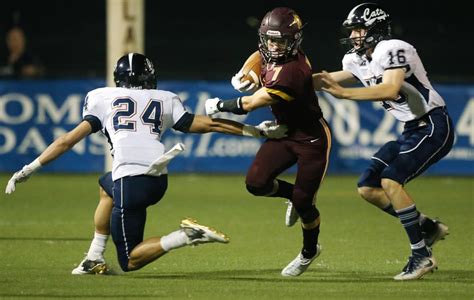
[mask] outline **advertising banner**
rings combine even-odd
[[[104,80],[56,80],[52,81],[0,81],[0,172],[14,172],[34,159],[56,138],[71,129],[81,121],[82,107],[85,95],[92,89],[104,86]],[[317,93],[325,117],[331,126],[333,143],[328,174],[358,174],[366,167],[371,156],[387,141],[394,140],[403,129],[403,125],[386,112],[378,102],[358,102],[336,99],[326,93]],[[214,133],[204,134],[185,134],[169,129],[163,136],[162,140],[167,150],[180,141],[186,146],[186,150],[169,164],[169,172],[238,173],[245,173],[263,140],[259,139]],[[455,145],[449,155],[428,170],[428,174],[445,175],[474,175],[474,86],[466,85],[439,85],[435,87],[445,99],[454,122],[456,137]],[[104,172],[105,157],[109,155],[109,146],[102,134],[92,134],[57,161],[44,167],[44,172]],[[219,97],[225,99],[236,97],[241,94],[233,90],[229,82],[167,81],[159,83],[158,88],[171,91],[178,94],[189,111],[196,114],[205,114],[204,106],[205,100],[211,97]],[[217,115],[223,118],[231,118],[240,122],[256,125],[265,120],[272,120],[273,117],[269,108],[261,108],[251,113],[241,116],[224,113]]]

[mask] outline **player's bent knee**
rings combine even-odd
[[[303,208],[297,207],[295,206],[296,211],[297,211],[299,216],[300,216],[302,223],[307,224],[311,223],[317,219],[320,215],[319,211],[314,205],[308,208],[307,207]]]
[[[129,268],[129,261],[128,259],[124,259],[121,257],[118,258],[120,267],[123,272],[127,272],[132,271]]]
[[[249,193],[250,192],[252,194],[256,196],[264,196],[269,194],[272,190],[272,186],[270,185],[262,186],[258,186],[247,184],[246,183],[246,187]]]
[[[397,189],[401,188],[402,186],[401,184],[394,180],[389,178],[383,178],[381,181],[382,187],[386,192],[390,192]]]
[[[374,188],[366,186],[360,186],[362,187],[358,187],[357,192],[358,190],[358,193],[363,199],[368,200],[372,198],[374,190]]]

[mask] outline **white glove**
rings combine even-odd
[[[19,183],[24,182],[29,179],[30,176],[41,167],[41,164],[37,158],[35,161],[28,165],[26,165],[19,171],[13,174],[13,175],[9,181],[8,182],[5,191],[6,194],[10,194],[14,192],[16,187],[16,183]]]
[[[234,88],[240,92],[244,93],[245,92],[249,92],[253,93],[258,87],[257,85],[249,80],[246,80],[242,82],[241,81],[244,75],[241,70],[239,72],[234,75],[231,79],[231,83]]]
[[[217,106],[217,105],[221,100],[218,98],[211,98],[206,100],[205,105],[206,114],[210,116],[220,112]]]
[[[264,121],[255,127],[262,132],[264,136],[270,139],[279,139],[287,136],[288,128],[286,125],[279,125],[277,124],[273,121]]]

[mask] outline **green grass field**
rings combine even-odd
[[[0,298],[80,298],[249,299],[474,299],[474,178],[421,177],[409,184],[407,189],[415,199],[419,209],[430,216],[439,217],[450,227],[451,233],[446,240],[436,245],[434,253],[439,265],[438,271],[414,282],[395,282],[391,278],[403,268],[410,251],[407,238],[398,220],[382,213],[359,198],[355,189],[356,177],[328,176],[319,192],[318,205],[322,218],[320,241],[324,251],[305,274],[297,278],[285,278],[280,276],[281,269],[296,256],[301,247],[301,231],[298,226],[287,228],[284,224],[285,203],[283,199],[255,197],[245,191],[243,175],[171,175],[168,193],[162,201],[149,210],[145,237],[167,234],[177,228],[182,217],[191,216],[201,222],[222,230],[232,238],[229,244],[210,244],[178,249],[138,271],[116,276],[74,276],[69,274],[86,252],[93,234],[93,215],[98,196],[97,175],[51,175],[37,174],[26,183],[18,186],[14,195],[0,195]],[[108,261],[115,270],[119,269],[113,244],[110,238],[106,255]],[[4,189],[10,174],[2,174],[0,184]]]

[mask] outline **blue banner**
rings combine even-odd
[[[13,172],[35,159],[54,139],[71,129],[81,121],[83,99],[88,91],[105,85],[103,80],[56,80],[52,81],[0,81],[0,172]],[[358,102],[336,99],[326,93],[317,93],[325,116],[331,127],[333,136],[333,145],[329,170],[329,174],[358,174],[367,166],[369,158],[387,141],[396,139],[404,125],[385,112],[378,102]],[[210,172],[245,173],[262,141],[258,139],[213,133],[207,134],[185,134],[171,130],[164,134],[162,141],[168,149],[178,142],[186,144],[186,151],[171,162],[169,168],[170,172]],[[456,137],[455,146],[449,155],[428,170],[428,174],[447,175],[474,175],[474,85],[439,85],[435,86],[446,101],[455,125]],[[109,147],[101,134],[93,134],[77,145],[69,152],[55,162],[45,166],[44,171],[55,172],[103,172]],[[171,91],[179,95],[190,112],[204,115],[204,101],[210,97],[233,98],[240,94],[231,88],[230,82],[205,82],[168,81],[159,83],[158,88]],[[257,125],[264,120],[271,120],[273,116],[268,108],[263,108],[244,116],[221,113],[220,117],[233,119],[244,123]]]

